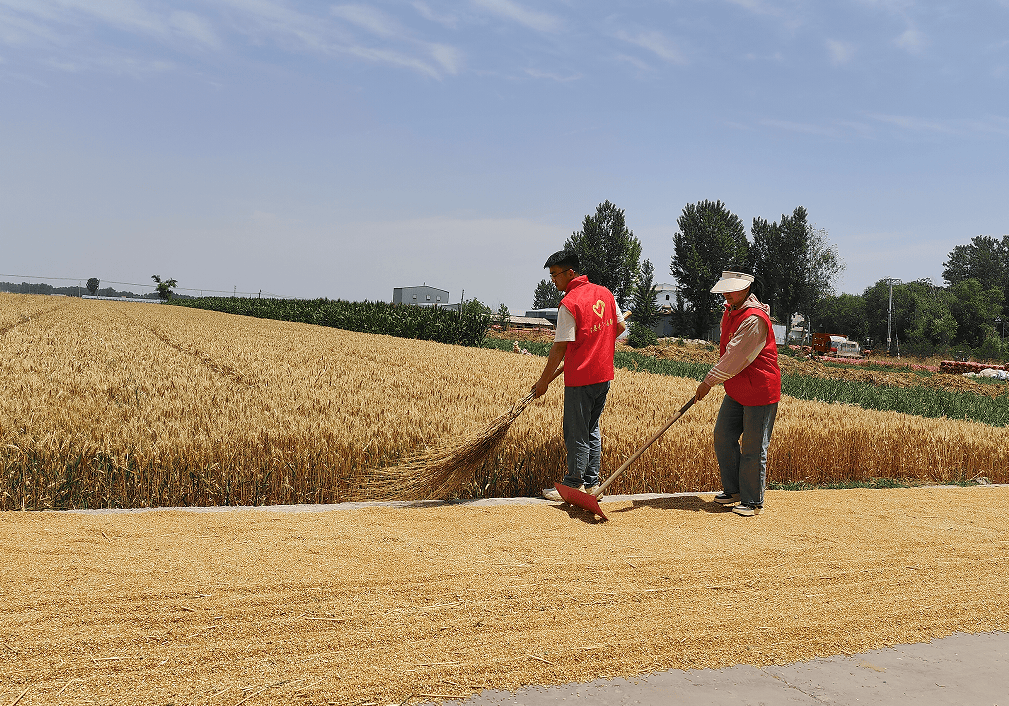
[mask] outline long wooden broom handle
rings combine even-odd
[[[622,464],[606,481],[602,483],[596,494],[600,494],[632,463],[641,455],[658,439],[667,431],[669,427],[679,419],[694,403],[696,398],[692,397],[670,420],[639,449]]]

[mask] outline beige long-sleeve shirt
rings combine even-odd
[[[768,333],[767,325],[760,316],[748,316],[743,320],[735,333],[727,344],[725,352],[703,381],[710,386],[721,384],[739,373],[753,362],[764,347]],[[742,304],[742,308],[759,307],[769,314],[769,306],[760,303],[752,293]]]

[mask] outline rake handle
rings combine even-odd
[[[626,468],[638,458],[658,439],[667,431],[669,427],[679,419],[696,401],[696,397],[692,397],[689,401],[681,407],[679,411],[657,432],[640,448],[633,454],[605,481],[600,486],[597,495],[602,493]]]

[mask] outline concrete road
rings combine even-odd
[[[674,670],[633,679],[598,680],[590,683],[548,687],[528,687],[516,692],[487,691],[461,702],[465,706],[546,706],[551,705],[604,706],[625,705],[658,706],[752,706],[851,704],[933,706],[953,704],[969,706],[1009,706],[1009,633],[989,634],[957,634],[929,643],[906,645],[850,656],[838,656],[784,666],[763,667],[738,666],[717,670]]]

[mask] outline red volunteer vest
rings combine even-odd
[[[724,354],[728,343],[746,317],[756,315],[763,319],[767,327],[767,336],[764,347],[753,362],[738,374],[724,382],[725,393],[744,406],[756,406],[772,404],[781,401],[781,375],[777,360],[777,351],[772,324],[767,314],[760,307],[749,307],[733,311],[727,305],[721,321],[720,354]]]
[[[570,311],[576,322],[576,341],[569,342],[565,354],[564,376],[565,386],[584,386],[609,381],[614,378],[614,348],[616,336],[617,310],[613,295],[607,288],[589,282],[587,276],[581,275],[572,280],[561,303]]]

